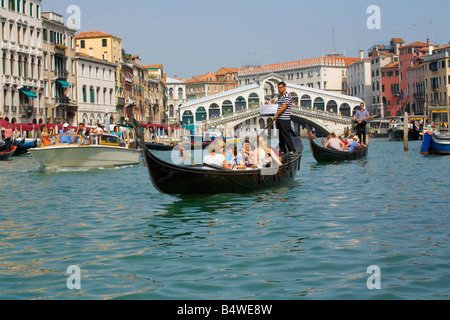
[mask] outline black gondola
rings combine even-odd
[[[145,144],[147,148],[147,149],[155,151],[170,151],[174,149],[177,145],[169,145],[158,143],[147,143]],[[202,149],[206,149],[210,144],[212,142],[203,142],[202,145]],[[186,144],[184,144],[182,145],[184,149],[191,148],[195,147],[194,146],[192,143],[192,145]]]
[[[287,157],[285,162],[278,168],[270,168],[261,170],[257,169],[253,170],[227,170],[206,165],[184,166],[175,165],[164,161],[158,158],[154,155],[146,148],[144,148],[145,161],[153,184],[157,190],[163,193],[173,195],[203,195],[226,194],[244,194],[279,186],[292,181],[300,169],[303,150],[303,145],[301,139],[297,136],[293,138],[297,151],[297,155]],[[139,141],[143,141],[143,136],[140,135],[140,130],[136,130]],[[136,127],[139,128],[139,124],[135,123]]]
[[[313,156],[317,162],[321,163],[322,162],[338,162],[355,160],[365,158],[368,154],[369,146],[364,147],[361,149],[352,152],[344,151],[339,151],[326,148],[322,147],[315,143],[311,135],[309,128],[308,129],[308,138],[310,142],[311,149]]]
[[[11,150],[5,150],[2,152],[0,152],[0,161],[8,161],[12,156],[16,150],[17,148],[17,146],[13,146],[9,149]]]

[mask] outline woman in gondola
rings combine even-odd
[[[218,140],[211,144],[210,149],[210,154],[204,157],[204,164],[214,166],[220,167],[226,169],[231,169],[226,160],[224,153],[225,146],[225,142],[221,140]]]

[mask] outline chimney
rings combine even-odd
[[[79,54],[80,52],[80,47],[78,46],[76,46],[76,53]]]
[[[89,55],[92,59],[93,57],[93,48],[89,48]]]
[[[360,50],[360,60],[362,61],[364,58],[364,50]]]

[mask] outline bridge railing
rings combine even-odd
[[[348,124],[352,122],[353,118],[351,117],[340,115],[333,112],[325,111],[317,109],[312,108],[308,108],[297,106],[293,106],[292,109],[294,114],[298,114],[308,116],[314,118],[336,122]],[[203,124],[207,123],[209,125],[217,125],[249,117],[250,116],[257,115],[261,112],[259,106],[241,110],[227,115],[223,115],[215,118],[204,121],[201,123]]]

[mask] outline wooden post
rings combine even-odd
[[[405,152],[408,152],[409,150],[409,116],[407,112],[405,112],[404,121],[404,148]]]

